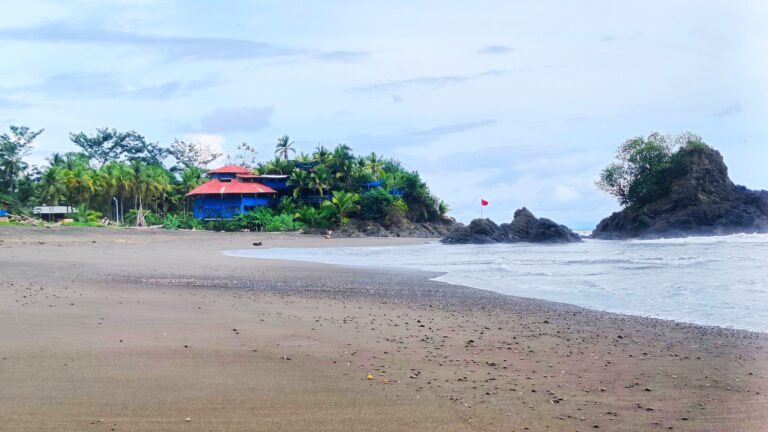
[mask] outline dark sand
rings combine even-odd
[[[570,306],[511,297],[429,281],[429,273],[389,272],[311,264],[224,257],[220,250],[249,248],[253,241],[264,241],[264,247],[314,247],[421,242],[417,239],[324,239],[297,235],[62,228],[47,229],[0,226],[0,431],[155,431],[350,430],[657,431],[768,431],[768,339],[767,335],[596,312]]]

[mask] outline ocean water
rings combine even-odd
[[[490,290],[505,294],[573,304],[593,309],[701,324],[768,332],[768,235],[735,235],[718,237],[697,237],[678,239],[617,241],[588,240],[579,244],[547,245],[523,244],[467,245],[445,245],[434,242],[411,246],[350,248],[294,249],[272,249],[225,251],[226,255],[267,259],[283,259],[358,266],[395,267],[443,272],[436,280]]]

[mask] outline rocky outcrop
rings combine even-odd
[[[497,235],[499,231],[499,226],[491,220],[487,219],[473,219],[470,224],[466,226],[460,225],[441,240],[441,242],[449,244],[466,244],[470,243],[474,244],[497,243]]]
[[[474,244],[497,243],[533,242],[542,243],[558,243],[577,242],[581,241],[580,236],[564,226],[545,218],[537,219],[526,207],[516,211],[512,222],[498,225],[489,219],[475,219],[467,226],[459,226],[440,241],[447,244]]]
[[[695,146],[680,150],[680,169],[674,173],[666,196],[645,205],[629,207],[601,221],[593,233],[593,238],[608,239],[678,237],[696,235],[723,235],[739,233],[768,233],[768,191],[752,191],[742,186],[734,185],[728,175],[728,170],[719,152],[707,146]]]
[[[374,221],[351,219],[347,224],[332,231],[332,237],[403,237],[426,238],[440,238],[444,236],[455,229],[458,224],[452,219],[447,219],[442,221],[419,223],[403,222],[398,224],[384,225],[378,222]]]

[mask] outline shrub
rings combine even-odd
[[[260,207],[250,212],[238,214],[230,221],[236,226],[236,230],[248,229],[252,231],[293,231],[303,228],[305,224],[295,221],[293,215],[286,213],[281,213],[275,214],[270,208],[264,207]]]
[[[394,197],[382,188],[377,188],[362,194],[359,202],[360,208],[360,215],[362,219],[369,220],[382,220],[387,217],[394,200]]]
[[[159,215],[147,210],[143,210],[144,218],[147,225],[151,226],[158,225],[162,225],[164,222],[163,218]],[[126,225],[135,225],[138,213],[137,209],[131,209],[125,216],[124,218]]]
[[[393,201],[388,211],[385,221],[387,225],[391,225],[398,226],[402,224],[405,220],[408,212],[408,206],[402,198],[397,197]]]
[[[326,206],[319,208],[309,206],[305,206],[299,208],[294,215],[294,218],[306,226],[313,228],[329,229],[332,225],[332,219],[334,214],[334,210]]]
[[[189,214],[184,214],[186,215],[179,216],[179,220],[180,224],[179,228],[184,229],[190,229],[201,230],[205,228],[202,222],[194,217],[193,215]]]
[[[281,231],[279,232],[288,231],[295,231],[305,227],[303,223],[294,220],[293,216],[289,214],[278,214],[271,219],[267,224],[264,229],[270,232]]]
[[[245,213],[239,213],[231,220],[238,224],[240,229],[248,229],[252,231],[258,231],[264,228],[272,221],[274,214],[270,208],[266,207],[260,207],[252,211]]]
[[[99,225],[103,217],[102,213],[92,210],[88,209],[84,203],[77,208],[77,212],[69,216],[76,222],[80,224],[85,224],[79,226],[88,226]]]
[[[169,214],[168,214],[163,222],[163,227],[166,229],[173,230],[177,230],[181,228],[182,222],[180,218],[176,216]]]

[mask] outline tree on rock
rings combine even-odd
[[[622,205],[629,206],[645,204],[665,194],[668,190],[670,178],[667,174],[674,164],[674,150],[678,147],[693,144],[703,144],[700,136],[688,132],[674,136],[668,136],[655,132],[646,137],[640,136],[626,140],[617,150],[615,162],[603,169],[596,183],[598,188],[616,197]]]

